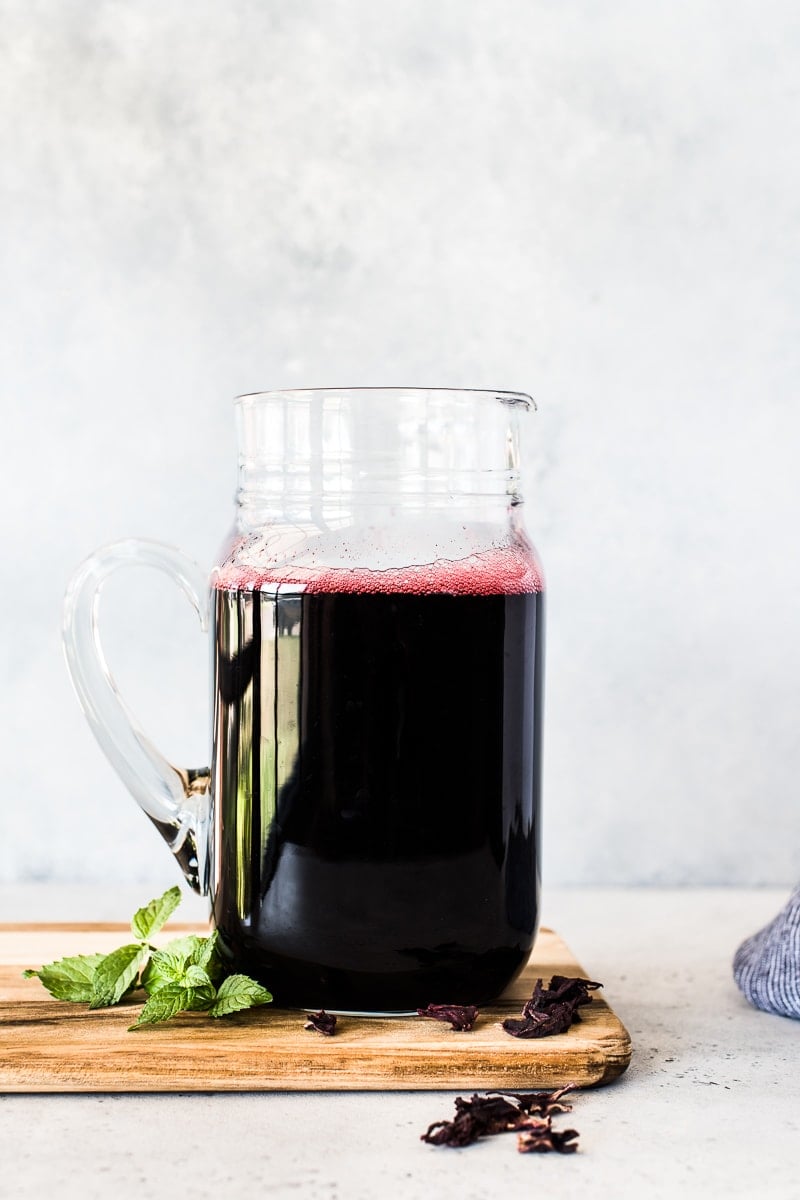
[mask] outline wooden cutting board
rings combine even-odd
[[[66,956],[109,951],[131,937],[128,926],[102,924],[0,925],[0,1092],[136,1092],[274,1090],[522,1089],[606,1084],[624,1072],[632,1056],[629,1035],[600,992],[581,1012],[583,1019],[563,1035],[525,1041],[506,1034],[500,1026],[503,1017],[517,1015],[540,975],[548,984],[551,974],[588,976],[555,932],[542,928],[526,970],[498,1002],[483,1008],[472,1033],[456,1033],[440,1022],[416,1017],[370,1018],[340,1017],[333,1038],[305,1030],[303,1013],[268,1006],[214,1021],[202,1014],[183,1014],[164,1025],[128,1032],[139,1006],[135,1002],[89,1012],[87,1006],[53,1000],[37,979],[23,979],[21,971]],[[155,939],[157,944],[185,932],[208,933],[204,927],[172,924]]]

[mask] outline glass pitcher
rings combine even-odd
[[[532,399],[517,393],[391,388],[267,392],[238,397],[239,472],[235,524],[210,575],[177,550],[153,542],[126,540],[100,550],[77,570],[65,599],[65,647],[73,684],[101,747],[169,845],[193,889],[210,896],[212,918],[232,968],[261,980],[285,1006],[357,1012],[405,1012],[434,1003],[482,1004],[498,996],[527,961],[538,925],[540,844],[540,770],[543,666],[543,578],[539,560],[523,524],[519,430],[531,419]],[[175,768],[155,749],[124,706],[105,662],[97,632],[98,597],[104,580],[120,566],[144,563],[165,571],[183,588],[211,634],[213,729],[210,769]]]

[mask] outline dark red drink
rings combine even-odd
[[[435,1003],[482,1003],[497,996],[527,961],[538,919],[540,746],[544,598],[532,559],[519,571],[519,557],[498,552],[470,563],[387,572],[331,572],[306,581],[220,578],[215,594],[215,736],[214,795],[217,859],[212,868],[213,916],[237,968],[262,980],[282,1005],[336,1010],[403,1011]]]

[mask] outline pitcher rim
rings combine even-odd
[[[499,389],[476,388],[410,387],[391,385],[387,386],[328,387],[271,389],[239,394],[234,397],[232,402],[237,406],[273,398],[304,398],[314,394],[335,393],[361,393],[365,392],[388,393],[411,393],[419,395],[434,393],[440,396],[465,397],[491,397],[503,403],[516,405],[528,411],[537,411],[536,401],[528,393]]]

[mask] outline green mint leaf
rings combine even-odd
[[[185,962],[192,961],[194,957],[207,939],[194,934],[189,934],[173,939],[161,948],[159,953],[167,953]]]
[[[93,978],[97,967],[106,956],[99,954],[69,957],[45,965],[39,970],[27,970],[23,972],[25,978],[38,977],[49,993],[57,999],[78,1002],[90,1002],[93,994]]]
[[[142,976],[142,985],[149,995],[153,995],[169,984],[177,984],[182,987],[203,988],[208,989],[210,994],[209,1003],[213,1000],[216,993],[213,983],[206,970],[182,957],[163,951],[158,951],[153,954]]]
[[[182,982],[186,968],[191,965],[203,967],[211,983],[217,983],[224,974],[224,968],[217,949],[218,935],[215,930],[210,937],[205,938],[194,935],[188,935],[172,940],[160,950],[153,953],[149,963],[142,976],[142,985],[150,995],[168,982]]]
[[[190,993],[190,1003],[187,1007],[192,1011],[207,1011],[214,1002],[217,994],[216,989],[203,968],[196,965],[191,965],[187,968],[184,980],[184,985]]]
[[[213,987],[210,979],[206,971],[201,967],[194,964],[191,964],[186,967],[182,981],[185,986],[194,988],[205,987]]]
[[[173,886],[164,892],[162,896],[152,900],[134,914],[131,923],[132,932],[140,941],[145,941],[159,931],[178,906],[181,900],[181,894],[179,886]]]
[[[142,985],[146,992],[151,995],[169,983],[181,983],[184,977],[187,961],[185,957],[173,954],[165,950],[153,953],[142,975]]]
[[[152,992],[134,1025],[128,1031],[137,1029],[143,1026],[167,1021],[181,1011],[207,1011],[215,1000],[216,990],[203,969],[191,964],[186,971],[184,982],[169,982]]]
[[[134,982],[141,967],[148,957],[149,948],[138,943],[133,943],[122,947],[105,956],[95,969],[92,984],[92,992],[90,1005],[92,1009],[116,1004]]]
[[[254,980],[245,975],[235,974],[226,978],[220,986],[215,1000],[208,1011],[212,1017],[220,1017],[255,1006],[266,1004],[272,1000],[271,993]]]
[[[221,969],[222,965],[219,959],[217,948],[219,937],[218,931],[214,930],[210,936],[206,938],[198,939],[199,945],[190,958],[190,962],[204,968],[213,977],[215,969]]]
[[[146,1025],[150,1025],[166,1021],[177,1014],[190,1008],[193,998],[190,990],[174,982],[165,984],[150,996],[140,1013],[135,1024],[129,1027],[129,1031],[138,1029]]]

